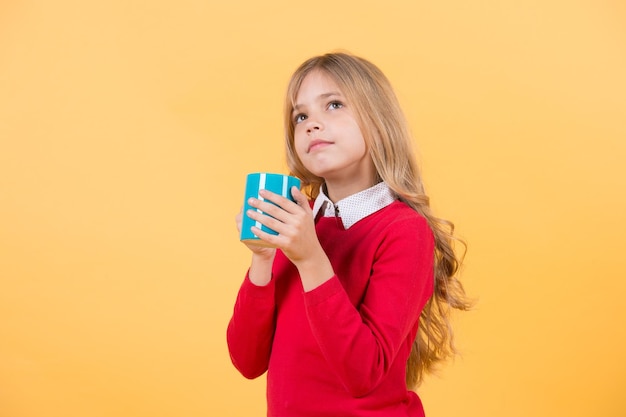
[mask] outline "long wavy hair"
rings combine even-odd
[[[294,121],[292,115],[297,94],[304,79],[311,71],[322,71],[333,78],[353,109],[378,176],[375,181],[385,181],[400,199],[424,217],[433,231],[435,243],[434,254],[434,293],[420,314],[418,331],[407,362],[406,382],[408,387],[415,388],[421,383],[425,374],[434,370],[436,365],[456,354],[450,318],[451,309],[468,310],[472,305],[457,277],[466,248],[465,243],[454,236],[454,225],[449,221],[436,217],[432,211],[423,184],[412,146],[413,140],[405,117],[391,84],[379,68],[367,60],[347,53],[337,52],[314,57],[307,60],[295,71],[288,84],[284,111],[284,119],[287,163],[291,173],[302,180],[303,189],[310,198],[316,198],[324,181],[307,170],[299,159],[294,146]],[[456,254],[454,243],[460,243],[463,250],[461,254]]]

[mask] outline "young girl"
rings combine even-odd
[[[256,209],[245,214],[279,233],[273,236],[253,227],[252,232],[271,247],[248,245],[252,253],[251,265],[239,292],[226,334],[233,365],[247,378],[256,378],[267,371],[268,417],[425,416],[421,401],[412,388],[419,384],[424,373],[455,353],[448,316],[450,308],[466,310],[470,305],[456,276],[460,261],[453,249],[453,224],[433,216],[411,148],[412,139],[392,87],[381,71],[369,61],[342,52],[307,59],[295,72],[288,86],[285,111],[285,129],[287,158],[291,173],[302,180],[304,194],[294,187],[291,191],[296,203],[267,191],[249,202]],[[236,219],[241,229],[241,212]]]

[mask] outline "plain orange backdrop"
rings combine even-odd
[[[245,173],[260,170],[286,172],[282,146],[282,97],[289,75],[300,62],[312,55],[342,48],[370,59],[380,66],[394,84],[414,132],[427,187],[438,215],[453,220],[469,247],[462,278],[469,293],[479,299],[475,311],[454,317],[461,356],[426,381],[419,390],[429,416],[523,417],[586,416],[620,417],[626,415],[626,366],[625,257],[623,252],[626,233],[626,7],[618,1],[362,1],[300,3],[283,1],[113,0],[106,2],[11,0],[0,3],[0,417],[129,417],[264,416],[264,379],[245,381],[230,364],[224,335],[236,293],[250,257],[237,238],[234,218],[241,205]]]

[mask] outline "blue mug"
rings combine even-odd
[[[265,232],[270,234],[277,235],[277,232],[255,221],[246,215],[247,211],[253,208],[249,205],[248,201],[251,197],[263,200],[259,195],[259,190],[264,189],[289,199],[295,202],[290,190],[294,185],[300,190],[301,182],[298,178],[286,175],[273,173],[251,173],[247,175],[246,181],[242,221],[240,236],[241,242],[252,242],[259,245],[265,245],[265,243],[252,233],[251,227],[255,226]]]

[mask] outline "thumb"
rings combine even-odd
[[[308,199],[295,185],[291,189],[291,193],[296,203],[300,206],[305,208],[309,208],[309,204]]]

